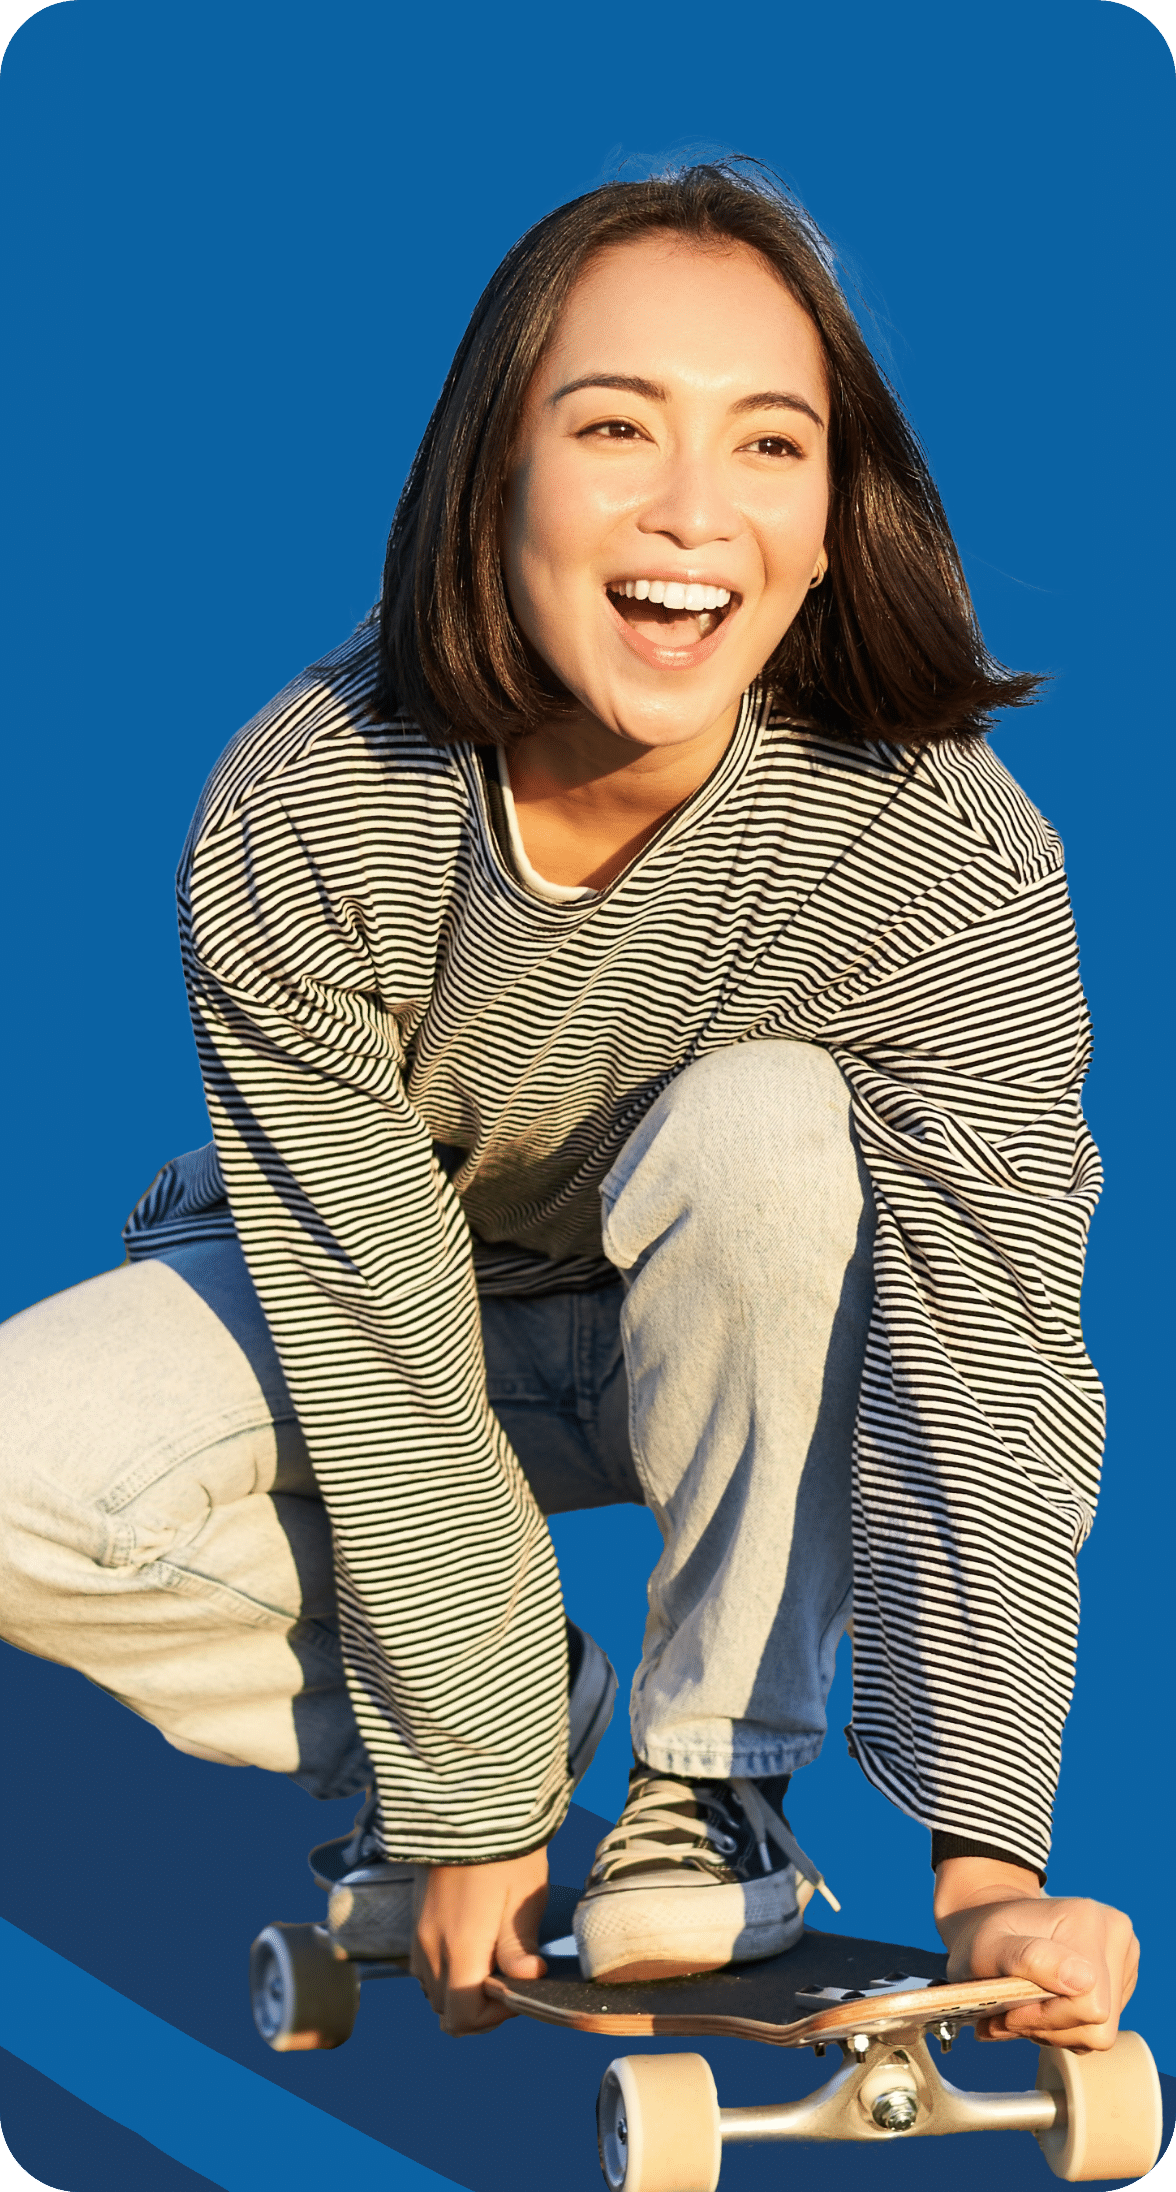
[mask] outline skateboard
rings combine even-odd
[[[695,1977],[620,1984],[583,1980],[569,1929],[578,1890],[552,1887],[540,1935],[548,1976],[531,1982],[492,1976],[485,1990],[519,2015],[611,2037],[731,2036],[779,2047],[840,2051],[841,2063],[830,2079],[804,2098],[766,2106],[720,2107],[709,2063],[698,2053],[618,2056],[604,2074],[597,2106],[598,2150],[608,2192],[717,2192],[723,2147],[747,2142],[855,2140],[869,2144],[960,2131],[1021,2128],[1034,2133],[1050,2170],[1065,2181],[1142,2177],[1158,2157],[1162,2130],[1161,2088],[1152,2055],[1138,2033],[1121,2032],[1112,2050],[1081,2055],[1043,2046],[1032,2092],[963,2092],[942,2075],[927,2044],[932,2037],[945,2055],[963,2027],[1045,1996],[1045,1990],[1016,1978],[949,1983],[943,1953],[805,1930],[795,1948],[773,1958]],[[266,1927],[250,1953],[254,2019],[264,2040],[278,2050],[337,2046],[352,2032],[363,1982],[405,1972],[403,1962],[359,1963],[344,1956],[323,1926]]]

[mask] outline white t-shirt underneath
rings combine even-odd
[[[522,841],[511,784],[505,747],[498,746],[496,750],[499,776],[511,857],[521,882],[536,896],[549,903],[565,903],[593,895],[590,886],[568,886],[549,881],[538,873],[529,859]]]

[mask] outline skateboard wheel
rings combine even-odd
[[[250,1990],[254,2021],[262,2038],[275,2052],[335,2048],[347,2040],[352,2032],[359,2004],[360,1980],[354,1965],[336,1956],[326,1930],[313,1924],[273,1924],[264,1929],[252,1945],[250,1953]]]
[[[716,2192],[721,2164],[721,2125],[717,2094],[709,2063],[699,2054],[620,2057],[606,2070],[598,2101],[598,2144],[602,2169],[609,2192]]]
[[[1036,2087],[1065,2095],[1065,2122],[1036,2135],[1052,2172],[1065,2181],[1142,2177],[1155,2165],[1162,2140],[1162,2102],[1158,2071],[1145,2041],[1135,2032],[1121,2031],[1112,2049],[1081,2054],[1042,2046]]]

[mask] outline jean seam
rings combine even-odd
[[[146,1587],[155,1587],[230,1610],[248,1627],[258,1629],[283,1630],[289,1635],[302,1621],[300,1612],[269,1606],[217,1578],[208,1576],[175,1562],[159,1559],[136,1571],[138,1581]]]
[[[278,1430],[288,1425],[298,1426],[294,1412],[275,1417],[268,1409],[262,1413],[253,1402],[248,1408],[224,1411],[205,1419],[199,1430],[180,1442],[162,1438],[143,1451],[139,1462],[120,1477],[93,1501],[94,1512],[111,1519],[172,1470],[203,1452],[211,1452],[237,1438],[253,1432]]]

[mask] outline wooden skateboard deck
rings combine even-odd
[[[958,2027],[1042,1997],[1046,1991],[1024,1980],[1004,1979],[948,1983],[944,1952],[823,1933],[807,1927],[795,1947],[776,1957],[699,1976],[621,1984],[583,1980],[575,1959],[544,1950],[549,1974],[540,1980],[489,1979],[486,1990],[518,2013],[581,2030],[621,2036],[739,2036],[785,2047],[817,2046],[855,2034],[874,2036],[915,2028],[934,2031],[941,2023]]]
[[[552,1889],[541,1936],[548,1974],[535,1982],[492,1976],[485,1989],[513,2011],[550,2023],[614,2037],[737,2036],[785,2048],[839,2049],[843,2066],[813,2094],[764,2106],[720,2107],[710,2067],[701,2053],[618,2056],[605,2071],[598,2104],[598,2146],[608,2192],[717,2192],[722,2148],[731,2143],[770,2140],[873,2140],[985,2129],[1033,2131],[1054,2174],[1069,2181],[1143,2176],[1156,2160],[1162,2134],[1162,2102],[1155,2064],[1139,2035],[1122,2031],[1113,2050],[1078,2055],[1044,2047],[1035,2089],[1021,2093],[970,2093],[953,2087],[933,2062],[928,2037],[949,2050],[958,2028],[1044,1996],[1045,1990],[1020,1980],[947,1982],[944,1953],[806,1930],[792,1950],[774,1958],[693,1977],[621,1984],[584,1981],[567,1932],[577,1890]],[[358,2011],[361,1983],[404,1967],[350,1960],[320,1924],[272,1924],[252,1944],[249,1983],[258,2032],[275,2051],[334,2048],[349,2038]]]

